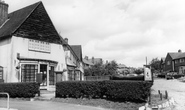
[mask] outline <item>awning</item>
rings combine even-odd
[[[44,61],[54,63],[58,64],[57,63],[59,62],[55,61],[48,59],[44,59],[36,58],[32,58],[20,57],[19,60],[34,61]]]

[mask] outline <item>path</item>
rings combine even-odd
[[[173,97],[174,99],[177,103],[175,110],[184,110],[185,108],[185,83],[179,81],[175,79],[173,80],[160,79],[156,79],[154,82],[154,86],[153,84],[152,89],[154,89],[154,91],[153,92],[157,94],[159,89],[160,90],[163,92],[164,95],[164,91],[167,90],[168,92],[169,97]]]
[[[47,101],[29,101],[15,100],[11,100],[10,103],[10,108],[14,108],[20,110],[106,110],[106,109],[99,107],[84,106],[80,105],[70,104],[57,102]],[[0,100],[0,108],[5,107],[6,107],[6,100],[4,99],[2,100]]]

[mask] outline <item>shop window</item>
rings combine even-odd
[[[51,66],[49,72],[49,85],[55,85],[55,75],[54,68],[55,67]]]
[[[21,67],[21,71],[22,79],[21,77],[22,82],[35,82],[36,80],[36,75],[38,71],[38,66],[37,65],[27,64],[23,64]]]

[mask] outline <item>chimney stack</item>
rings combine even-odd
[[[8,3],[7,5],[4,1],[0,0],[0,27],[8,18]]]
[[[64,38],[65,41],[68,45],[68,38]]]
[[[183,52],[179,49],[178,52],[179,53]]]
[[[86,57],[84,59],[88,60],[88,56],[84,56]]]
[[[95,63],[94,58],[93,56],[92,58],[92,63],[94,64]]]

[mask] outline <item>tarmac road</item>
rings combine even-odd
[[[174,79],[171,80],[162,79],[158,79],[154,80],[154,85],[152,87],[153,91],[154,90],[153,92],[157,94],[159,89],[164,94],[165,90],[169,91],[168,92],[169,97],[173,97],[176,102],[177,103],[175,109],[173,110],[185,110],[185,82],[180,82],[180,81],[176,79],[172,80]]]
[[[106,109],[99,107],[84,106],[80,105],[70,104],[58,102],[46,101],[30,101],[14,100],[10,100],[10,108],[21,110],[106,110]],[[0,108],[5,108],[6,106],[6,101],[5,99],[1,100],[0,98]]]

